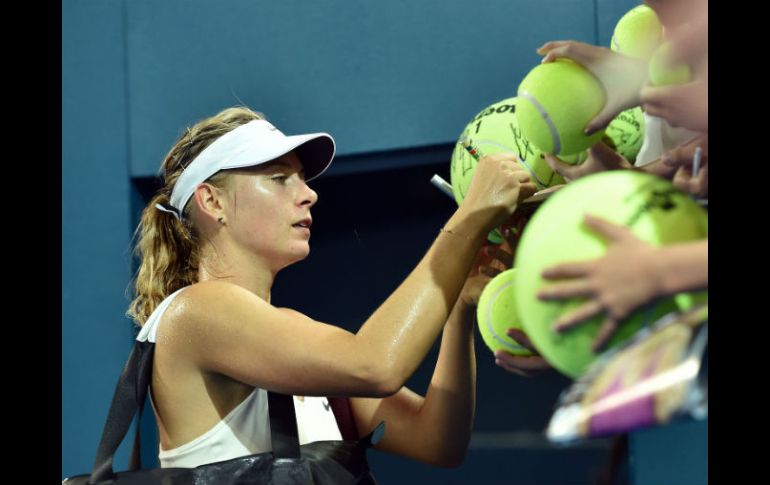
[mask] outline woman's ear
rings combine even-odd
[[[197,186],[193,195],[193,199],[194,203],[197,207],[197,211],[213,221],[218,221],[224,217],[224,213],[228,203],[228,195],[226,191],[211,184],[204,182]]]

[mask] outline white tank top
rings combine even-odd
[[[159,447],[159,458],[161,467],[178,467],[191,468],[204,464],[216,462],[256,453],[271,451],[270,428],[266,389],[256,388],[252,393],[223,419],[206,432],[189,442],[171,450],[164,450]],[[301,399],[294,396],[294,403],[300,444],[326,440],[342,440],[341,434],[327,397],[305,397]],[[163,314],[173,300],[184,288],[182,288],[165,298],[150,316],[137,336],[137,340],[156,342],[157,329]]]

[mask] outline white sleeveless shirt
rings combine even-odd
[[[270,429],[267,393],[266,389],[257,388],[223,419],[206,432],[191,441],[173,449],[165,450],[159,447],[159,458],[161,467],[178,467],[191,468],[204,464],[216,462],[256,453],[271,451]],[[326,440],[342,440],[341,434],[327,397],[306,397],[299,399],[294,395],[294,403],[300,444]],[[163,314],[173,300],[184,288],[166,297],[152,313],[137,336],[138,341],[156,342],[157,329]]]

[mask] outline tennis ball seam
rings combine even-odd
[[[530,167],[528,163],[524,160],[521,159],[517,157],[519,163],[523,164],[529,173],[535,180],[535,181],[538,186],[538,188],[542,189],[545,188],[546,184],[542,181],[539,178],[532,167]]]
[[[522,345],[515,345],[505,340],[498,335],[492,324],[492,307],[501,293],[506,289],[512,285],[512,282],[508,282],[499,288],[492,295],[486,309],[487,318],[485,323],[492,337],[504,347],[510,350],[514,351],[529,350]]]
[[[553,148],[552,149],[552,154],[559,154],[561,149],[561,142],[559,134],[554,122],[544,107],[539,103],[537,99],[525,90],[520,90],[519,96],[523,97],[529,101],[535,108],[538,111],[548,127],[551,135]]]

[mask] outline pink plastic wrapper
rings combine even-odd
[[[627,432],[636,429],[663,424],[682,417],[704,419],[708,414],[707,354],[708,342],[708,308],[706,303],[680,314],[669,315],[650,327],[641,330],[624,345],[600,356],[577,381],[561,394],[546,433],[549,440],[561,443]]]

